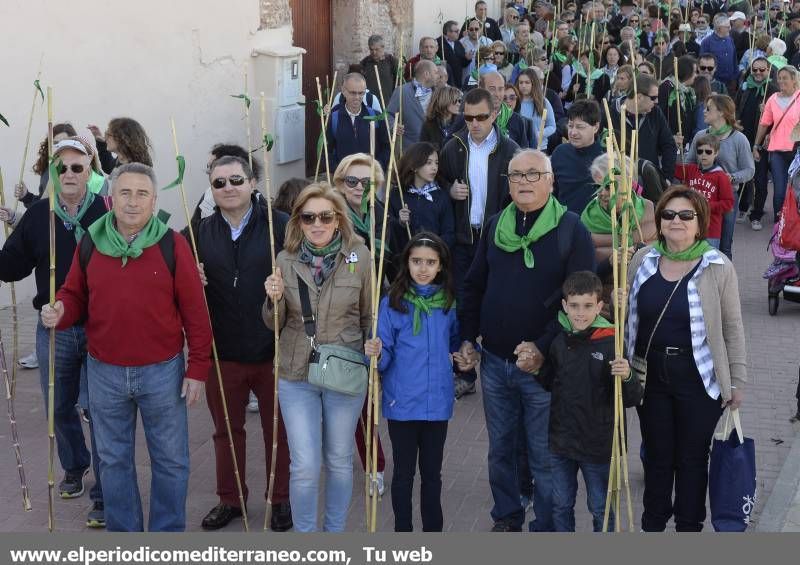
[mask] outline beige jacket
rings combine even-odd
[[[720,388],[722,398],[728,401],[731,397],[731,384],[741,391],[747,379],[746,368],[746,350],[737,275],[733,265],[727,257],[720,253],[725,264],[710,263],[700,275],[697,283],[707,334],[707,338],[713,361],[715,375]],[[639,268],[652,246],[647,246],[636,253],[630,263],[628,273],[628,289],[632,286]],[[634,344],[636,336],[632,336]]]
[[[306,381],[308,377],[308,363],[311,347],[304,330],[299,294],[298,277],[302,277],[308,286],[311,304],[316,320],[316,340],[318,344],[328,344],[343,345],[363,353],[364,340],[371,326],[370,255],[366,246],[360,242],[348,247],[343,245],[336,261],[336,267],[319,289],[314,282],[309,265],[301,263],[296,252],[281,251],[275,260],[281,271],[285,286],[284,296],[278,303],[280,342],[279,378],[291,381]],[[273,305],[268,298],[262,307],[262,316],[266,325],[274,331],[274,318]],[[348,264],[346,260],[354,252],[358,262]]]

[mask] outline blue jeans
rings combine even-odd
[[[185,369],[183,353],[166,361],[145,366],[127,367],[107,364],[88,356],[89,400],[95,423],[98,451],[100,455],[100,470],[106,490],[105,503],[106,527],[108,531],[143,531],[143,515],[135,462],[135,440],[138,412],[141,416],[149,454],[152,474],[148,531],[183,531],[185,527],[185,511],[189,473],[188,425],[185,399],[180,396]]]
[[[298,532],[317,532],[318,497],[321,465],[325,464],[326,476],[324,532],[344,532],[353,486],[353,471],[352,464],[355,430],[366,394],[356,396],[339,393],[304,382],[298,382],[279,379],[279,400],[286,430],[290,456],[290,474],[289,491],[294,529]]]
[[[769,151],[769,157],[770,167],[773,183],[773,211],[776,222],[778,216],[781,212],[786,193],[787,186],[789,179],[788,170],[794,156],[794,151]]]
[[[78,409],[80,393],[87,385],[86,358],[86,340],[84,328],[76,325],[68,329],[56,331],[55,349],[54,410],[54,422],[57,450],[60,463],[63,469],[70,474],[81,474],[92,464],[95,482],[89,493],[92,501],[102,501],[103,497],[93,424],[89,423],[91,446],[91,456],[86,447],[84,434]],[[37,325],[36,342],[36,353],[40,371],[40,382],[47,412],[49,381],[49,332],[39,320]]]
[[[706,238],[707,243],[708,243],[714,248],[719,250],[720,248],[720,238]]]
[[[719,246],[719,250],[732,260],[732,254],[733,238],[736,221],[740,192],[735,190],[735,187],[733,192],[734,200],[734,205],[732,210],[723,214],[722,228]]]
[[[577,471],[581,469],[587,492],[587,507],[592,515],[594,532],[602,532],[609,475],[610,462],[600,464],[583,462],[561,456],[556,454],[552,454],[553,514],[553,520],[556,532],[575,532],[575,515],[574,510],[578,486],[577,481]],[[607,531],[614,531],[614,522],[613,509],[611,509]]]
[[[533,480],[533,510],[536,518],[530,524],[531,531],[553,531],[552,500],[551,456],[548,446],[550,395],[536,380],[533,375],[519,370],[514,363],[498,357],[485,350],[482,355],[480,379],[489,441],[488,460],[489,477],[494,503],[491,515],[495,521],[506,520],[516,527],[521,527],[525,512],[520,503],[520,492],[516,454],[518,433],[524,433],[526,437],[529,467]],[[520,432],[518,425],[521,417],[524,424],[524,431]]]

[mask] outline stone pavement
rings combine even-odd
[[[753,518],[757,529],[766,502],[775,487],[776,494],[768,504],[763,523],[771,531],[800,531],[800,495],[796,494],[800,470],[800,442],[791,450],[799,425],[789,422],[796,409],[794,396],[798,375],[797,337],[800,332],[800,305],[782,301],[776,317],[767,315],[767,282],[760,277],[772,258],[766,249],[772,226],[767,224],[762,232],[753,232],[745,223],[737,226],[735,263],[738,271],[747,342],[750,381],[741,414],[746,435],[756,440],[758,484],[758,501]],[[487,439],[480,392],[457,403],[455,416],[450,423],[443,470],[445,530],[451,531],[487,531],[491,526],[490,511],[492,502],[487,473]],[[22,512],[17,474],[6,419],[0,419],[0,448],[6,450],[0,461],[0,506],[6,509],[0,516],[0,531],[39,532],[47,530],[47,436],[46,418],[36,371],[19,371],[16,408],[33,508],[29,513]],[[204,404],[190,410],[191,471],[187,529],[198,530],[203,515],[218,502],[214,493],[215,475],[211,420]],[[264,448],[256,414],[250,414],[247,419],[251,442],[248,458],[251,530],[261,530],[265,507],[255,494],[264,491]],[[69,501],[56,500],[56,529],[60,531],[82,531],[90,502],[87,496]],[[364,531],[363,473],[356,457],[354,497],[347,528]],[[388,488],[391,481],[390,443],[384,428],[383,437],[387,455],[387,493],[379,503],[378,529],[392,531],[393,519]],[[149,462],[142,433],[139,429],[136,451],[140,488],[146,501],[149,491]],[[630,456],[630,477],[636,524],[641,514],[642,472],[638,456]],[[22,308],[21,354],[32,352],[35,317],[29,303]],[[577,529],[590,530],[592,521],[585,507],[585,495],[580,491],[576,507]],[[10,309],[0,310],[0,324],[7,355],[10,361]],[[630,444],[637,450],[639,441],[635,411],[629,411]],[[241,522],[235,522],[228,529],[241,530]],[[784,462],[789,462],[780,476]]]

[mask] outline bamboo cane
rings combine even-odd
[[[244,88],[243,93],[245,97],[245,110],[246,132],[248,148],[248,161],[251,172],[253,169],[253,158],[252,154],[253,152],[251,134],[251,129],[249,109],[250,103],[248,95],[248,72],[247,65],[245,62],[244,69]]]
[[[273,378],[274,383],[273,394],[273,404],[272,443],[266,509],[264,524],[264,531],[268,530],[272,515],[272,498],[275,480],[278,440],[279,414],[278,387],[280,355],[279,342],[279,315],[277,305],[274,309],[274,345]],[[261,91],[260,96],[261,126],[263,143],[263,159],[265,190],[266,197],[269,229],[269,246],[272,274],[276,273],[276,249],[272,208],[271,180],[269,170],[269,148],[266,142],[267,137],[266,120],[266,104],[265,93]]]
[[[238,495],[245,531],[249,531],[249,524],[237,459],[234,445],[232,432],[222,376],[215,340],[212,334],[212,353],[226,428],[229,443]],[[190,241],[195,260],[199,264],[199,254],[190,215],[183,180],[179,184],[179,189],[186,218]],[[174,148],[176,156],[180,155],[174,118],[170,118],[170,122]],[[210,322],[210,312],[208,308],[207,297],[204,289],[203,295],[205,309]]]
[[[397,168],[397,164],[395,158],[396,136],[399,119],[396,119],[393,129],[393,132],[390,143],[390,159],[388,169],[386,172],[387,185],[386,187],[387,193],[385,198],[387,207],[389,202],[389,194],[391,190],[391,177],[394,171],[398,185],[398,191],[400,198],[402,207],[405,208],[405,204],[402,187],[400,184],[399,172]],[[386,108],[382,87],[379,78],[378,68],[375,68],[376,79],[378,80],[379,93],[382,109],[386,116],[384,119],[388,132],[388,114]],[[406,229],[409,239],[411,238],[410,224],[406,224]]]
[[[24,510],[29,511],[32,509],[23,461],[21,441],[18,431],[15,412],[13,380],[9,378],[4,345],[0,333],[0,370],[2,371],[6,391],[7,413],[10,425],[12,444],[16,459],[20,481],[20,485]],[[3,191],[4,191],[2,170],[0,167],[0,205],[4,205]],[[6,240],[8,237],[8,229],[7,224],[3,224],[6,226]],[[14,319],[14,329],[16,335],[16,319]],[[12,293],[12,299],[15,303],[15,298]],[[12,361],[16,364],[16,358]],[[16,338],[14,341],[16,346]]]
[[[400,123],[403,123],[403,85],[401,81],[399,97],[399,104],[398,115],[397,119],[399,119]],[[404,36],[401,31],[400,46],[400,52],[401,56],[400,60],[402,64],[402,62],[404,43]],[[400,141],[399,150],[402,155],[403,149],[403,142],[401,137]]]
[[[17,367],[19,357],[18,344],[18,316],[16,291],[14,282],[10,282],[9,286],[11,301],[12,327],[12,363],[10,384],[8,392],[12,403],[15,396]],[[2,175],[0,171],[0,207],[5,207],[6,203]],[[11,228],[8,223],[3,222],[5,238],[7,241],[11,232]]]
[[[326,75],[326,87],[328,90],[328,112],[326,113],[323,106],[322,114],[321,118],[323,123],[323,130],[322,135],[325,136],[333,100],[334,96],[332,88],[328,86],[328,75]],[[319,174],[320,165],[321,163],[322,153],[320,152],[317,156],[317,160],[314,178],[316,180]],[[338,70],[334,72],[332,84],[335,86]],[[318,87],[319,101],[320,105],[322,105],[322,95]],[[323,143],[327,142],[325,137]],[[329,185],[330,183],[330,179],[328,179]]]
[[[49,333],[48,360],[48,433],[49,440],[48,463],[48,529],[51,533],[55,527],[54,513],[55,437],[54,407],[55,399],[54,387],[55,379],[55,328],[50,328]],[[51,309],[55,303],[56,281],[55,277],[56,267],[55,224],[55,180],[51,174],[48,182],[49,216],[49,303]],[[51,160],[53,155],[53,113],[54,97],[52,87],[47,86],[48,145],[48,154]]]
[[[330,160],[329,159],[327,137],[327,120],[325,116],[325,112],[323,107],[322,115],[320,117],[322,128],[322,133],[323,145],[326,167],[326,176],[328,184],[331,184]],[[323,105],[323,97],[319,77],[316,77],[316,82],[319,104]],[[318,169],[315,175],[315,181],[318,174]]]
[[[674,75],[676,98],[676,110],[678,126],[678,134],[681,138],[683,137],[681,112],[682,108],[680,88],[681,84],[679,80],[677,58],[673,58]],[[680,146],[678,149],[682,164],[684,161],[684,150],[683,148],[684,144],[683,139]]]
[[[537,139],[537,149],[540,149],[543,143],[545,126],[547,115],[547,108],[545,107],[542,113],[540,126]]]

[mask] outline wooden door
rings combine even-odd
[[[332,80],[331,0],[291,0],[293,32],[293,44],[307,50],[303,63],[302,92],[306,100],[306,175],[313,176],[317,161],[317,142],[321,129],[320,119],[316,111],[316,101],[318,97],[315,78],[319,77],[323,91],[325,87],[325,78],[327,74]]]

